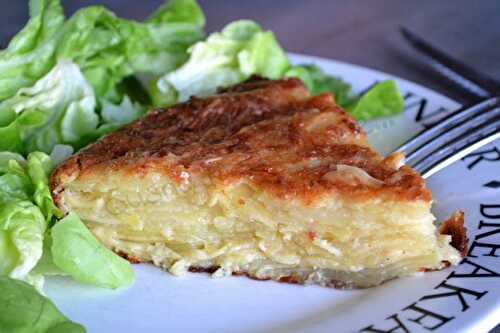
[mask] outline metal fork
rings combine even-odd
[[[492,97],[470,107],[463,108],[451,113],[437,124],[421,132],[399,147],[396,152],[406,152],[406,163],[417,171],[421,173],[423,178],[427,178],[477,149],[495,140],[500,138],[500,97]]]
[[[500,83],[476,71],[447,55],[407,30],[403,28],[402,32],[404,37],[409,41],[411,45],[431,59],[431,65],[436,71],[472,96],[481,101],[473,105],[461,108],[449,114],[437,124],[418,134],[399,147],[396,152],[406,152],[406,163],[422,174],[422,178],[427,178],[477,149],[500,138],[500,96],[495,96],[500,90]]]

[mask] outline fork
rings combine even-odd
[[[421,174],[423,178],[427,178],[477,149],[500,138],[500,97],[492,97],[469,107],[462,108],[451,113],[437,124],[418,134],[396,149],[396,152],[406,152],[406,164],[412,167]]]
[[[500,138],[500,96],[496,96],[500,89],[500,83],[476,71],[445,54],[406,29],[402,28],[403,36],[409,41],[412,46],[432,59],[431,65],[437,71],[475,99],[480,101],[472,105],[458,109],[445,117],[437,124],[421,132],[396,149],[395,152],[406,152],[406,164],[412,167],[421,174],[423,178],[427,178],[479,148]]]

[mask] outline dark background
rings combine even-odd
[[[400,25],[408,27],[458,58],[495,77],[500,79],[500,0],[399,1],[395,0],[370,1],[312,0],[257,0],[247,1],[225,0],[199,0],[207,17],[207,32],[217,30],[235,19],[246,18],[255,20],[274,32],[284,48],[289,51],[332,58],[381,70],[416,82],[432,88],[461,102],[465,102],[462,96],[436,77],[424,66],[419,63],[418,58],[400,37],[399,30]],[[128,18],[143,19],[164,1],[160,0],[62,0],[68,16],[80,7],[95,4],[103,4],[119,15]],[[0,0],[0,42],[4,43],[25,24],[28,17],[28,1]],[[493,332],[500,333],[500,325]]]

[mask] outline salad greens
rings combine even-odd
[[[0,257],[2,258],[0,266],[0,276],[6,275],[18,279],[26,281],[36,286],[40,291],[43,284],[43,276],[31,272],[41,257],[43,250],[43,242],[44,234],[51,221],[52,217],[59,214],[51,198],[48,186],[47,173],[51,169],[49,156],[36,152],[29,155],[27,162],[22,156],[7,152],[0,152]]]
[[[240,20],[229,24],[220,32],[213,33],[205,40],[197,43],[190,47],[188,51],[190,55],[189,60],[178,69],[167,73],[154,82],[152,89],[153,102],[157,105],[169,105],[184,101],[193,95],[208,95],[214,93],[217,88],[229,86],[243,81],[254,74],[274,79],[282,77],[289,65],[287,57],[272,33],[263,31],[257,23],[246,20]]]
[[[66,18],[59,0],[29,0],[30,18],[26,25],[0,54],[0,331],[19,333],[85,332],[84,328],[67,320],[42,293],[44,276],[56,274],[69,276],[80,282],[108,288],[124,287],[133,283],[134,275],[129,263],[111,252],[98,242],[76,214],[70,212],[65,218],[53,202],[48,183],[48,177],[52,169],[75,151],[142,116],[151,104],[167,106],[187,100],[191,95],[210,95],[219,88],[239,83],[254,75],[272,79],[295,76],[303,81],[312,94],[333,93],[337,102],[360,121],[393,115],[402,111],[403,100],[394,81],[382,81],[360,96],[353,93],[351,86],[340,78],[330,76],[314,65],[292,65],[272,32],[263,30],[257,23],[247,20],[236,21],[202,40],[205,17],[195,0],[169,0],[143,22],[121,19],[102,6],[91,6],[80,9],[73,16]],[[153,78],[148,91],[143,86],[137,75],[148,75]]]
[[[119,18],[103,7],[95,6],[83,8],[66,21],[59,0],[30,0],[30,20],[23,30],[16,35],[5,50],[0,51],[0,136],[6,139],[0,142],[0,150],[8,150],[26,154],[32,151],[42,151],[49,153],[56,144],[70,144],[77,150],[109,131],[113,130],[143,114],[144,109],[130,102],[121,83],[127,77],[140,73],[157,74],[172,70],[186,60],[188,47],[203,36],[204,15],[194,0],[174,0],[159,8],[149,19],[142,23]],[[110,120],[109,115],[102,112],[110,109],[110,104],[118,104],[124,115],[114,116]]]
[[[28,153],[32,151],[39,151],[50,152],[56,144],[63,143],[83,146],[82,139],[96,129],[99,123],[99,117],[96,111],[96,99],[92,88],[83,75],[77,65],[66,60],[61,60],[54,68],[41,78],[31,87],[25,87],[18,90],[15,95],[0,103],[0,113],[6,114],[11,113],[13,120],[9,125],[17,129],[17,134],[10,137],[11,143],[4,139],[0,145],[0,149],[7,149],[14,146],[16,142],[21,142],[20,149],[14,149],[21,153]]]
[[[391,80],[385,80],[375,85],[353,103],[347,106],[346,110],[352,114],[357,120],[368,120],[374,118],[391,116],[402,112],[404,105],[404,101],[395,82]]]
[[[101,118],[102,124],[98,127],[96,131],[93,131],[89,140],[94,141],[104,134],[115,131],[124,125],[129,123],[141,117],[146,111],[146,107],[136,102],[133,102],[126,94],[120,104],[114,104],[106,100],[101,100]]]
[[[20,155],[9,152],[0,152],[0,256],[2,260],[0,264],[0,277],[5,275],[28,282],[41,291],[43,283],[43,275],[48,273],[69,275],[79,281],[107,288],[116,288],[130,285],[135,278],[128,262],[112,253],[97,241],[75,214],[70,214],[52,226],[55,218],[60,218],[61,214],[54,204],[49,190],[48,176],[54,165],[50,157],[42,152],[29,153],[27,161]],[[38,264],[42,258],[42,263]]]
[[[169,105],[185,101],[194,95],[200,96],[213,94],[218,88],[230,86],[241,82],[253,75],[259,75],[266,78],[275,79],[285,77],[296,77],[301,79],[313,95],[327,92],[335,95],[336,103],[348,109],[359,121],[396,114],[402,111],[401,97],[396,84],[391,81],[375,86],[363,96],[357,96],[353,93],[350,85],[341,79],[328,75],[315,65],[305,65],[291,66],[286,55],[271,32],[263,30],[257,23],[247,20],[240,20],[229,24],[219,32],[212,33],[203,41],[199,41],[188,49],[189,60],[176,70],[168,72],[152,83],[150,88],[154,105]]]
[[[0,51],[0,101],[14,95],[20,88],[31,85],[38,79],[50,70],[55,62],[54,55],[57,44],[56,36],[59,36],[62,27],[64,23],[64,17],[63,10],[58,0],[41,0],[39,1],[30,1],[29,5],[30,11],[30,19],[27,24],[10,42],[8,46],[5,50]]]
[[[0,103],[0,114],[11,115],[12,120],[7,126],[11,134],[0,143],[0,148],[26,154],[32,151],[42,151],[48,153],[58,144],[64,144],[71,145],[76,148],[82,147],[100,136],[140,117],[145,111],[144,107],[130,101],[129,97],[125,95],[121,103],[116,105],[104,99],[100,100],[101,108],[99,115],[96,109],[97,100],[91,85],[85,78],[77,65],[66,60],[60,60],[53,69],[37,81],[34,86],[22,88],[13,96]]]
[[[175,0],[159,8],[149,19],[142,23],[119,18],[102,6],[89,6],[78,11],[70,18],[66,20],[59,0],[30,0],[30,21],[12,40],[6,49],[0,52],[0,101],[14,95],[20,88],[32,85],[45,74],[61,59],[69,60],[77,64],[99,97],[105,97],[115,102],[121,99],[116,90],[116,86],[123,78],[136,73],[163,73],[173,69],[182,63],[187,58],[186,49],[203,36],[204,15],[194,0]]]
[[[335,97],[335,102],[341,106],[346,106],[353,102],[356,98],[353,93],[350,85],[342,79],[325,74],[320,68],[315,65],[298,65],[290,68],[285,74],[286,77],[296,77],[302,80],[312,95],[317,95],[323,93],[333,93]]]
[[[0,276],[0,332],[19,333],[84,333],[85,329],[80,325],[70,321],[62,314],[59,311],[49,299],[43,296],[27,283],[7,277]]]
[[[78,281],[85,283],[107,288],[116,288],[131,285],[134,280],[134,275],[132,270],[128,261],[116,255],[102,245],[90,232],[75,213],[71,213],[55,224],[51,231],[52,240],[51,251],[52,257],[55,265]]]
[[[326,74],[318,67],[314,65],[300,65],[291,67],[284,75],[288,77],[296,77],[301,79],[308,88],[312,95],[315,95],[327,92],[334,94],[336,103],[341,106],[355,118],[360,121],[364,121],[376,118],[391,116],[402,112],[404,105],[404,101],[395,82],[391,80],[387,80],[377,83],[366,92],[357,97],[352,91],[351,86],[340,78],[333,77]]]
[[[97,96],[106,98],[114,102],[118,102],[122,98],[116,88],[117,84],[125,77],[139,73],[157,74],[172,70],[184,62],[187,58],[186,49],[203,36],[204,16],[200,9],[194,0],[176,0],[170,2],[152,14],[151,18],[142,23],[118,18],[111,12],[100,6],[93,6],[84,8],[75,13],[65,24],[55,54],[56,59],[69,59],[79,65],[82,71],[93,87]]]

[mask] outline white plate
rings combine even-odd
[[[213,279],[204,274],[190,274],[182,278],[176,278],[150,265],[135,265],[137,280],[134,286],[127,290],[111,291],[80,285],[64,278],[49,278],[46,290],[49,296],[69,318],[86,326],[89,332],[145,332],[149,333],[184,332],[257,332],[261,333],[304,332],[486,332],[497,324],[500,318],[500,271],[500,140],[488,146],[430,178],[428,184],[435,197],[434,212],[441,220],[457,209],[464,210],[472,248],[469,255],[460,266],[415,277],[395,280],[378,287],[364,290],[344,291],[313,286],[301,286],[270,282],[260,282],[241,277]],[[371,141],[382,153],[388,152],[430,122],[459,106],[456,102],[418,85],[380,72],[335,61],[299,55],[291,55],[295,63],[315,63],[329,73],[344,77],[359,92],[377,81],[388,78],[395,79],[405,96],[406,108],[404,115],[366,124]]]

